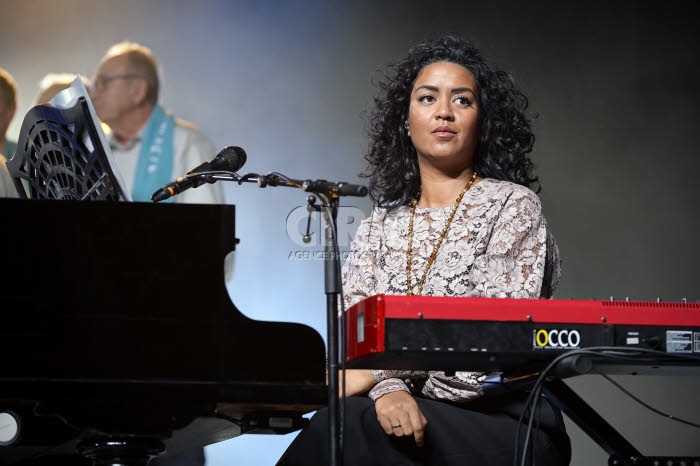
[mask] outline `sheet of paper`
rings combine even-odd
[[[123,178],[115,162],[101,124],[98,118],[92,102],[86,89],[81,76],[78,75],[70,86],[57,94],[49,103],[57,108],[69,108],[75,105],[80,97],[85,97],[91,117],[96,128],[100,143],[102,146],[107,157],[107,160],[114,174],[123,196],[121,200],[126,201],[132,201],[131,195],[125,188],[126,184],[124,183]],[[94,150],[93,142],[86,138],[83,142],[89,150]]]

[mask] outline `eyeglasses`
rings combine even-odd
[[[106,88],[109,83],[115,80],[124,79],[128,79],[143,78],[143,76],[135,74],[122,74],[124,75],[106,76],[100,76],[96,77],[90,86],[90,90],[102,90]]]

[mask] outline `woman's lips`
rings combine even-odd
[[[453,137],[456,133],[456,131],[455,131],[450,128],[446,126],[439,126],[432,131],[432,134],[442,138],[446,138]]]

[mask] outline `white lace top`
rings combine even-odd
[[[541,296],[547,260],[548,279],[545,288],[550,295],[559,280],[560,272],[558,251],[552,237],[548,233],[539,198],[530,190],[514,183],[487,178],[473,186],[464,196],[436,258],[426,277],[422,295],[526,298],[537,298]],[[355,235],[348,258],[343,267],[343,287],[346,308],[374,294],[407,294],[406,265],[410,207],[404,206],[388,212],[381,211],[362,221]],[[424,397],[458,402],[471,400],[482,394],[480,378],[484,374],[476,372],[460,372],[456,373],[378,370],[372,370],[377,382],[368,395],[373,399],[397,390],[409,390],[407,384],[415,386]],[[415,292],[434,247],[453,206],[441,208],[415,208],[411,282]]]

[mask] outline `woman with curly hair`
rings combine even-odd
[[[558,251],[543,216],[540,201],[531,188],[538,184],[529,155],[535,139],[526,112],[528,102],[507,73],[491,69],[470,40],[448,36],[414,46],[381,85],[371,120],[367,173],[372,197],[379,209],[359,226],[342,272],[345,308],[375,294],[391,294],[517,298],[551,297],[560,275]],[[525,407],[525,394],[516,391],[503,396],[485,393],[482,384],[485,373],[464,371],[453,373],[438,371],[348,370],[345,375],[346,403],[343,449],[345,465],[505,465],[522,464],[559,466],[569,464],[571,452],[561,413],[542,399],[539,404],[534,432],[529,438],[530,454],[522,455],[526,426],[519,421]],[[278,465],[329,465],[328,411],[320,409],[288,449]]]

